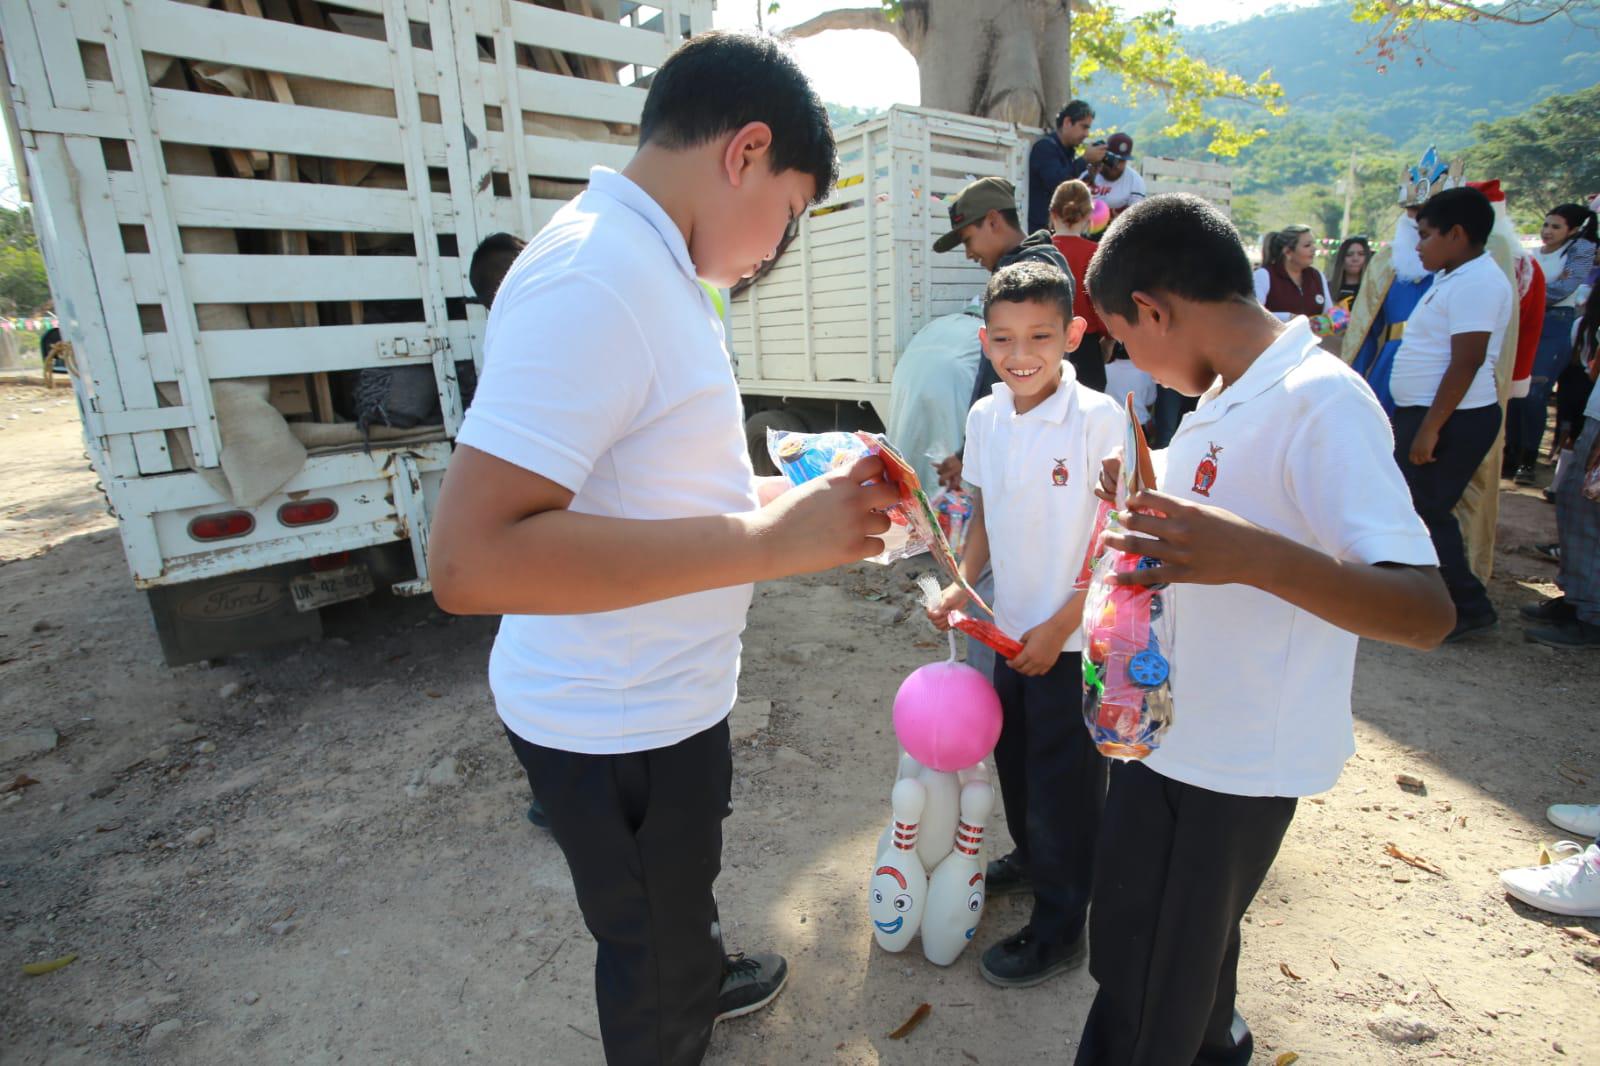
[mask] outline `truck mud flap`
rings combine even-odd
[[[291,578],[306,571],[305,563],[291,563],[243,573],[151,589],[147,594],[165,662],[174,666],[274,645],[318,638],[323,630],[318,611],[297,611],[290,588]]]

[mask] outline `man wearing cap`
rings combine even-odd
[[[1133,140],[1129,134],[1119,131],[1107,139],[1104,156],[1098,167],[1090,168],[1093,172],[1088,182],[1093,196],[1105,202],[1111,210],[1112,218],[1146,196],[1145,182],[1141,175],[1128,165],[1133,149]]]
[[[1085,175],[1091,166],[1100,163],[1107,149],[1106,145],[1090,145],[1080,157],[1077,150],[1087,138],[1096,113],[1085,100],[1072,100],[1057,113],[1054,130],[1041,137],[1030,150],[1028,232],[1048,229],[1048,208],[1055,189],[1063,182],[1078,177],[1090,183]]]

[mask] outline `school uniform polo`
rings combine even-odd
[[[1435,551],[1394,461],[1391,427],[1369,387],[1339,359],[1321,350],[1305,319],[1297,320],[1228,388],[1218,381],[1183,422],[1166,451],[1159,481],[1163,493],[1220,508],[1337,559],[1359,564],[1435,565]],[[1159,748],[1144,761],[1150,770],[1180,782],[1238,796],[1304,796],[1331,789],[1354,747],[1350,702],[1358,637],[1266,592],[1241,584],[1217,586],[1184,584],[1176,590],[1177,629],[1173,677],[1174,719]]]
[[[668,519],[744,512],[757,507],[739,396],[716,308],[698,281],[684,238],[665,211],[631,180],[596,166],[587,190],[563,208],[520,254],[497,293],[488,323],[484,376],[457,440],[551,480],[574,492],[572,511],[628,519]],[[490,681],[499,714],[513,733],[536,745],[588,754],[615,754],[668,747],[721,722],[733,704],[751,585],[737,585],[608,612],[546,616],[509,615],[503,619],[490,660]]]
[[[1003,631],[1017,638],[1055,615],[1072,596],[1092,531],[1097,502],[1094,493],[1102,461],[1122,444],[1126,417],[1114,401],[1078,384],[1070,364],[1062,361],[1062,381],[1052,395],[1027,413],[1017,413],[1011,388],[1000,382],[968,412],[962,476],[980,489],[994,577],[996,622]],[[1081,631],[1072,633],[1063,650],[1080,651],[1083,646]]]
[[[1490,254],[1484,253],[1453,270],[1439,272],[1407,321],[1404,338],[1394,358],[1389,388],[1398,407],[1430,407],[1451,360],[1451,337],[1456,334],[1484,332],[1489,334],[1487,352],[1457,410],[1467,410],[1499,404],[1494,368],[1513,307],[1513,290],[1505,274]]]

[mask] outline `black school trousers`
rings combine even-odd
[[[507,730],[507,735],[550,822],[551,833],[565,854],[584,921],[596,941],[595,986],[603,1048],[610,1066],[688,1066],[702,1062],[712,1032],[723,974],[724,952],[713,885],[720,871],[723,820],[730,811],[732,765],[727,720],[669,747],[616,755],[581,754],[535,745]]]
[[[1072,943],[1083,930],[1092,886],[1095,850],[1106,786],[1106,761],[1093,745],[1082,717],[1082,676],[1079,652],[1063,652],[1052,669],[1040,677],[1026,677],[997,658],[993,678],[1003,711],[1003,728],[994,755],[1008,827],[1016,844],[1016,857],[1026,868],[1033,882],[1034,899],[1029,927],[1037,940],[1059,944]]]
[[[1078,1049],[1076,1066],[1243,1066],[1249,1062],[1254,1042],[1234,1007],[1241,920],[1275,858],[1296,807],[1295,798],[1241,796],[1210,791],[1164,777],[1140,762],[1113,763],[1097,855],[1090,933],[1090,971],[1099,984]]]
[[[1471,618],[1494,613],[1486,589],[1469,567],[1459,521],[1452,512],[1493,444],[1501,426],[1502,413],[1498,403],[1480,407],[1455,410],[1440,429],[1433,462],[1419,465],[1410,462],[1410,447],[1429,408],[1418,406],[1398,407],[1392,415],[1396,460],[1412,496],[1414,506],[1428,530],[1439,558],[1440,572],[1460,617]]]

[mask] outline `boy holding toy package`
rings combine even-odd
[[[1065,354],[1078,346],[1087,324],[1074,314],[1072,277],[1047,264],[1026,262],[1004,267],[992,277],[984,295],[983,349],[1000,380],[968,413],[962,476],[977,489],[961,571],[970,584],[991,563],[994,575],[996,624],[1025,646],[1019,656],[994,663],[993,680],[1003,708],[1003,728],[994,756],[1014,852],[988,865],[988,893],[1033,892],[1033,910],[1028,926],[985,951],[979,967],[986,980],[1003,987],[1033,986],[1083,961],[1085,922],[1106,767],[1082,724],[1081,622],[1084,594],[1074,588],[1097,510],[1094,487],[1101,461],[1122,441],[1126,417],[1115,401],[1078,383]],[[930,616],[941,626],[968,597],[953,585]]]
[[[596,166],[586,190],[563,208],[519,256],[494,297],[486,340],[485,377],[463,426],[434,514],[430,562],[435,598],[452,613],[504,615],[488,667],[496,708],[569,865],[579,907],[596,943],[595,982],[602,1046],[610,1064],[691,1066],[702,1061],[715,1023],[761,1008],[784,987],[787,965],[777,954],[725,955],[714,894],[732,774],[727,715],[735,700],[743,628],[754,582],[858,560],[879,553],[896,492],[873,457],[777,496],[782,478],[758,484],[748,459],[740,403],[717,309],[698,279],[723,287],[754,273],[808,206],[826,196],[836,175],[835,148],[826,110],[791,57],[771,37],[713,32],[691,38],[656,70],[640,116],[639,150],[620,173]]]
[[[1107,534],[1108,544],[1153,558],[1159,564],[1118,578],[1132,584],[1184,583],[1173,654],[1174,718],[1160,746],[1146,760],[1112,765],[1095,866],[1091,972],[1100,984],[1076,1055],[1079,1066],[1248,1063],[1254,1040],[1234,1006],[1241,919],[1276,856],[1299,797],[1330,789],[1354,748],[1350,700],[1358,636],[1429,649],[1449,632],[1455,617],[1430,541],[1395,462],[1388,421],[1370,389],[1338,359],[1322,351],[1304,319],[1284,324],[1255,302],[1249,261],[1231,224],[1214,207],[1191,195],[1163,195],[1136,204],[1112,224],[1087,274],[1087,284],[1107,329],[1160,384],[1201,399],[1157,461],[1160,489],[1132,497],[1123,533]],[[1104,473],[1103,492],[1115,481],[1116,459]]]

